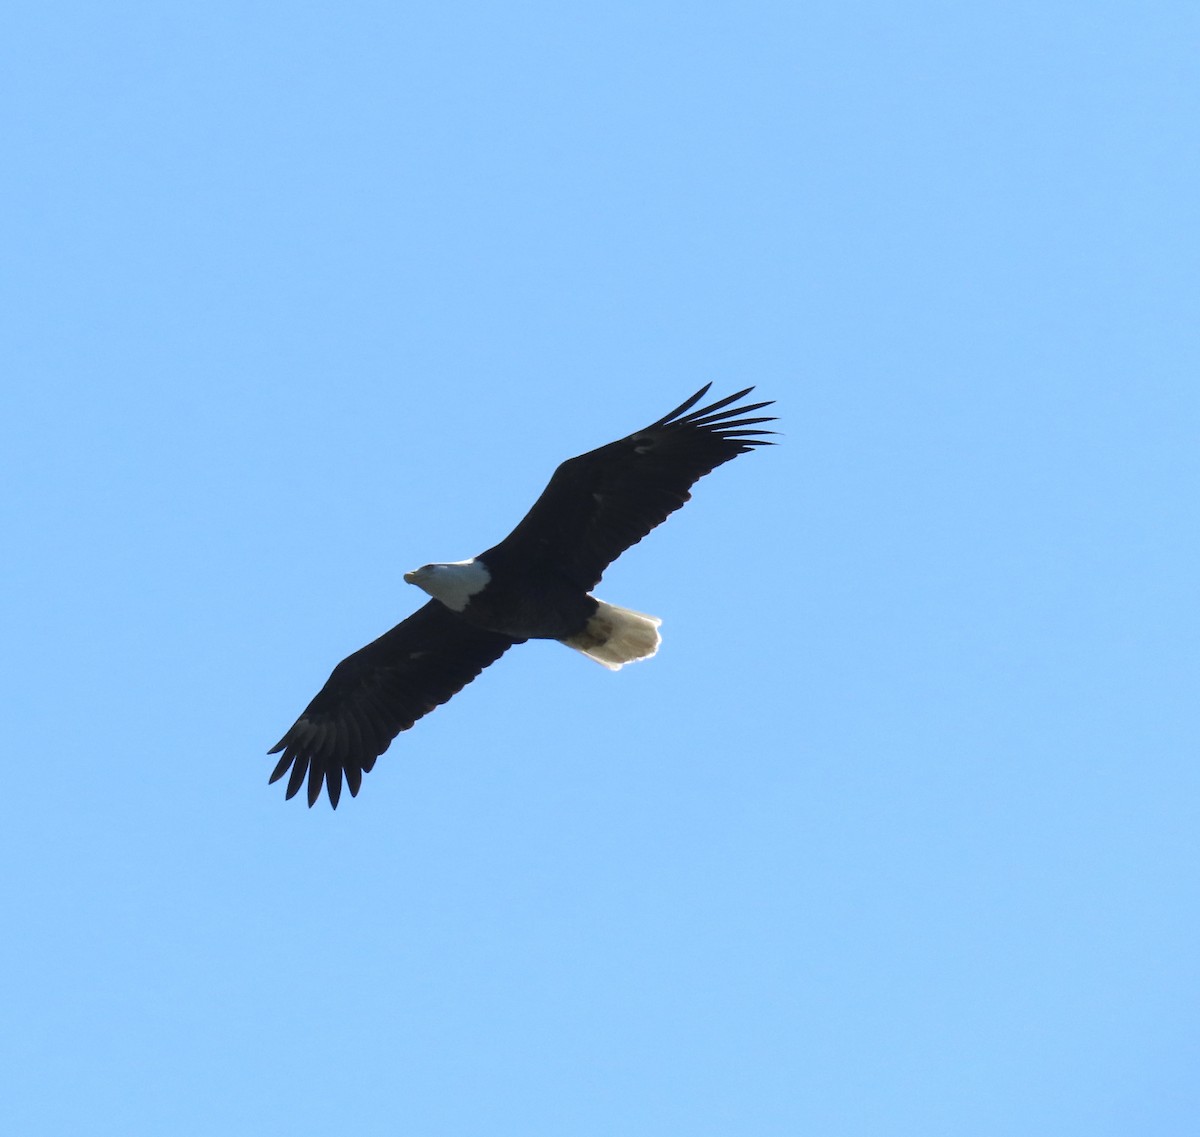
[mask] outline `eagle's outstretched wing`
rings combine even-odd
[[[352,796],[357,794],[363,777],[398,734],[458,692],[518,640],[472,626],[433,599],[406,620],[338,664],[323,687],[279,743],[269,753],[283,753],[269,781],[276,781],[291,769],[286,797],[294,797],[306,780],[309,807],[317,801],[324,781],[332,807],[337,808],[344,778]]]
[[[690,409],[709,391],[710,383],[661,420],[622,439],[561,463],[532,509],[505,540],[480,556],[489,564],[551,564],[586,591],[594,587],[609,564],[689,500],[691,485],[714,468],[757,446],[770,444],[763,436],[774,431],[747,428],[774,420],[773,416],[745,417],[772,404],[768,401],[730,407],[752,391],[751,387],[695,411]]]

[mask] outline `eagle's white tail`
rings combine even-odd
[[[662,639],[657,630],[662,621],[658,618],[603,602],[598,600],[599,607],[582,632],[559,641],[583,653],[612,671],[619,670],[624,664],[654,656]]]

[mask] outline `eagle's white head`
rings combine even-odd
[[[459,562],[426,564],[420,568],[404,574],[404,581],[417,586],[455,612],[462,612],[472,596],[484,589],[492,577],[484,563],[474,559]]]

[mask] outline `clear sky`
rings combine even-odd
[[[1200,11],[1194,3],[893,3],[150,4],[10,4],[3,19],[0,332],[6,781],[0,952],[0,1130],[23,1137],[257,1134],[452,1137],[1188,1135],[1200,1132],[1200,653],[1198,148]],[[339,661],[421,603],[404,570],[481,551],[515,524],[559,461],[649,423],[707,382],[776,399],[783,444],[742,457],[701,482],[691,504],[611,569],[598,595],[663,617],[660,655],[613,675],[554,643],[517,649],[395,744],[338,812],[285,801],[266,754]]]

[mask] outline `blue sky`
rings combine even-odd
[[[1183,3],[388,5],[16,4],[4,18],[0,324],[8,786],[4,826],[0,1124],[20,1134],[684,1135],[1195,1134],[1200,1110],[1198,473],[1197,8]],[[610,674],[552,643],[522,647],[398,741],[337,813],[284,800],[265,754],[340,660],[420,604],[403,571],[487,548],[522,515],[559,461],[650,422],[707,382],[776,399],[783,443],[717,470],[686,509],[611,569],[598,595],[663,617],[664,647],[653,661]]]

